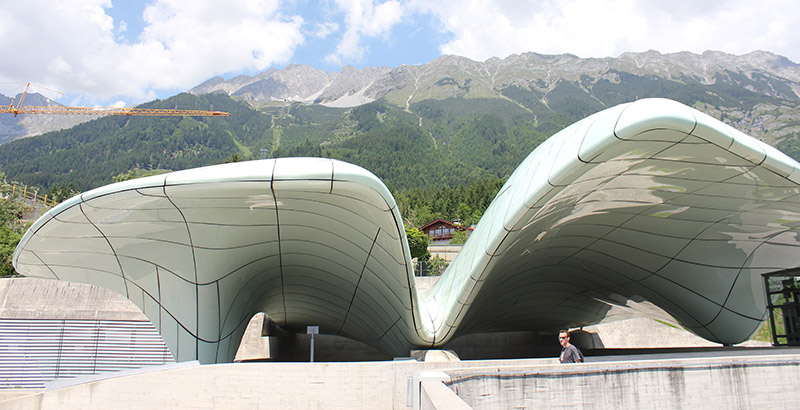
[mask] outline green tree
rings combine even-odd
[[[59,203],[80,193],[77,187],[74,183],[66,184],[62,183],[62,184],[50,188],[47,193],[48,201],[49,204],[51,200],[55,203]]]
[[[124,173],[121,173],[116,175],[112,177],[112,181],[116,183],[116,182],[120,182],[137,178],[135,173],[133,169],[131,169]]]
[[[463,202],[459,202],[456,209],[455,214],[455,218],[460,220],[465,221],[471,217],[473,212],[469,205]]]
[[[449,265],[449,263],[444,259],[438,256],[433,256],[430,260],[424,261],[420,261],[418,265],[422,265],[422,269],[419,269],[422,276],[438,276],[442,274]]]
[[[5,226],[0,226],[0,276],[9,276],[17,274],[11,262],[11,260],[15,249],[21,238],[22,234],[13,231]],[[8,200],[0,200],[0,207],[5,207]]]
[[[227,159],[223,162],[226,163],[231,163],[238,162],[242,161],[242,159],[238,153],[233,153],[230,158]]]
[[[126,172],[118,174],[112,177],[112,182],[120,182],[149,176],[161,174],[167,172],[166,170],[151,170],[135,169],[131,169]],[[75,185],[69,184],[73,187]]]
[[[416,258],[419,260],[429,260],[431,255],[428,250],[428,239],[427,235],[417,228],[410,228],[406,226],[405,229],[408,242],[412,258]]]
[[[16,274],[11,262],[14,251],[27,226],[22,218],[25,212],[25,206],[23,201],[19,200],[15,195],[11,196],[11,186],[7,183],[5,175],[1,170],[0,173],[0,211],[0,276],[7,276]]]
[[[466,241],[468,237],[467,231],[465,230],[456,230],[453,235],[454,236],[450,239],[449,243],[453,245],[463,245]]]

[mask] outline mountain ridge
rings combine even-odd
[[[654,50],[643,52],[626,52],[615,58],[582,58],[569,54],[550,55],[534,53],[515,54],[502,59],[494,57],[481,62],[454,55],[443,55],[423,65],[403,65],[394,68],[382,67],[355,68],[347,65],[338,73],[324,71],[305,65],[291,64],[283,69],[270,69],[254,76],[237,76],[230,80],[214,77],[189,90],[193,94],[224,92],[233,96],[238,95],[253,103],[273,101],[316,103],[327,106],[350,107],[386,98],[399,105],[403,105],[403,97],[419,92],[421,97],[453,97],[428,92],[436,82],[432,78],[453,78],[453,85],[461,85],[462,96],[477,97],[498,94],[500,89],[509,86],[533,87],[542,90],[552,89],[558,79],[577,81],[584,75],[600,79],[610,71],[621,71],[641,75],[653,75],[678,81],[710,85],[723,81],[732,83],[737,81],[730,74],[740,74],[752,81],[762,82],[764,86],[756,91],[769,96],[800,101],[800,66],[785,57],[765,51],[756,51],[739,56],[717,51],[707,51],[701,54],[686,52],[663,54]],[[283,85],[279,91],[256,94],[238,93],[241,89],[267,79]],[[470,78],[473,90],[467,90],[463,81]],[[360,94],[363,98],[348,98]],[[774,86],[783,83],[784,87]]]
[[[92,119],[92,117],[80,116],[48,115],[25,115],[15,116],[8,114],[0,115],[0,144],[8,142],[18,138],[28,137],[45,133],[69,128]],[[52,100],[41,94],[33,92],[26,95],[25,106],[64,106],[61,104]],[[0,105],[11,105],[12,99],[4,95],[0,94]],[[18,93],[12,101],[16,102],[20,101],[22,94]]]
[[[521,54],[479,62],[457,56],[442,56],[426,64],[363,68],[347,67],[337,74],[297,64],[251,76],[213,77],[193,89],[196,94],[185,93],[142,105],[148,108],[216,109],[230,112],[232,117],[208,118],[178,117],[99,118],[76,127],[0,145],[0,167],[10,179],[46,188],[73,184],[83,190],[109,183],[115,175],[144,170],[177,170],[233,160],[306,156],[335,158],[367,168],[391,186],[401,189],[464,185],[481,178],[503,178],[544,139],[584,117],[613,106],[645,98],[669,98],[695,108],[800,160],[800,83],[792,80],[800,67],[786,58],[762,51],[739,56],[716,52],[663,54],[653,51],[627,54],[614,58],[582,59],[573,55]]]
[[[358,68],[346,65],[338,72],[331,72],[300,64],[290,64],[281,69],[272,68],[252,76],[240,75],[227,80],[219,76],[213,77],[188,90],[190,94],[221,93],[246,101],[256,107],[265,104],[319,104],[327,107],[350,108],[382,100],[410,111],[410,105],[429,99],[464,98],[496,98],[515,101],[507,95],[512,87],[535,92],[544,106],[548,105],[548,95],[565,81],[572,82],[592,96],[590,88],[600,82],[620,83],[620,73],[628,73],[643,77],[652,76],[688,85],[727,85],[741,87],[761,95],[787,101],[792,105],[800,102],[800,65],[783,56],[760,50],[741,55],[734,55],[718,51],[665,53],[650,50],[643,52],[625,52],[617,57],[581,58],[571,54],[541,54],[533,52],[514,54],[504,58],[493,57],[481,62],[454,55],[443,55],[425,64]],[[87,117],[47,116],[0,116],[0,144],[20,138],[68,128],[92,119]],[[27,105],[59,104],[32,92],[28,97]],[[743,131],[759,134],[759,126],[745,124]],[[732,107],[715,107],[719,117]],[[0,103],[8,104],[10,99],[0,93]],[[749,113],[737,112],[731,115],[746,117]]]

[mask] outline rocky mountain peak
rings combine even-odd
[[[625,72],[641,76],[654,76],[680,82],[690,82],[709,85],[721,80],[739,84],[743,81],[757,82],[751,88],[767,95],[800,100],[800,66],[783,57],[764,51],[757,51],[739,56],[717,51],[707,51],[701,54],[682,52],[663,54],[653,49],[642,52],[626,52],[615,58],[581,58],[571,54],[546,55],[532,52],[512,55],[502,59],[494,57],[481,62],[454,55],[443,55],[426,64],[413,66],[357,68],[345,65],[338,73],[318,70],[306,65],[291,64],[282,69],[271,69],[255,76],[239,76],[225,82],[215,77],[190,90],[191,93],[225,92],[254,102],[265,101],[294,101],[340,107],[351,107],[386,97],[399,106],[426,98],[469,97],[497,96],[507,86],[531,87],[544,91],[554,88],[560,81],[580,82],[585,76],[596,80],[608,77],[608,72]]]
[[[37,135],[52,131],[70,128],[76,125],[93,119],[94,117],[66,115],[25,115],[15,116],[8,114],[2,114],[0,117],[0,143],[8,142],[17,138]],[[38,93],[29,93],[25,96],[24,106],[57,106],[62,105]],[[11,103],[11,98],[0,94],[0,105],[7,105]],[[13,99],[15,107],[19,102],[23,94],[17,94]]]

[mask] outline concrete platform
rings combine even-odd
[[[309,364],[307,335],[292,335],[288,338],[262,337],[264,314],[252,319],[236,359],[268,361],[202,366],[154,367],[133,373],[106,374],[98,377],[49,384],[48,390],[0,390],[0,409],[211,408],[323,408],[406,409],[409,379],[420,372],[441,371],[450,379],[445,390],[436,382],[426,382],[432,393],[427,404],[436,408],[436,399],[457,391],[455,398],[475,408],[548,408],[571,407],[614,408],[624,407],[655,408],[789,408],[800,379],[800,349],[757,347],[770,344],[751,342],[728,349],[706,341],[670,324],[651,319],[632,319],[587,327],[575,333],[573,341],[587,353],[587,364],[563,366],[555,363],[559,348],[554,334],[541,332],[466,335],[446,345],[458,355],[428,353],[429,361],[395,360],[360,343],[332,335],[318,335],[315,342],[317,360],[325,362]],[[62,282],[22,278],[0,280],[0,317],[29,318],[145,318],[137,308],[122,296],[100,288]],[[567,401],[577,392],[580,398]]]
[[[256,409],[292,408],[315,409],[405,409],[408,403],[409,378],[422,371],[442,371],[452,379],[445,383],[462,400],[474,408],[674,408],[791,408],[797,405],[796,388],[800,383],[800,349],[767,349],[751,348],[718,352],[712,355],[701,353],[686,353],[681,357],[652,354],[613,360],[603,357],[591,357],[586,364],[558,365],[555,358],[448,362],[391,361],[344,363],[248,363],[209,365],[156,370],[75,385],[41,392],[0,402],[0,408],[12,410],[69,409],[167,409],[241,408]]]

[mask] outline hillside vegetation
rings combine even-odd
[[[667,76],[632,68],[628,72],[618,67],[627,60],[599,61],[610,68],[597,71],[598,61],[566,56],[522,55],[529,66],[516,66],[515,58],[477,63],[458,57],[443,57],[423,66],[381,70],[383,91],[373,91],[379,99],[356,107],[338,108],[289,101],[253,100],[270,90],[254,91],[258,84],[241,93],[184,94],[142,105],[146,108],[214,109],[231,112],[231,117],[104,117],[65,130],[0,144],[0,167],[9,179],[48,190],[68,188],[83,191],[113,182],[114,176],[185,169],[230,161],[297,156],[328,157],[350,162],[372,171],[388,185],[404,208],[403,213],[413,224],[424,224],[436,217],[474,222],[501,184],[538,144],[573,122],[611,106],[648,97],[669,98],[697,108],[800,159],[800,100],[793,90],[799,84],[767,72],[717,68],[711,79],[687,74]],[[560,76],[543,78],[531,69],[531,61],[562,69]],[[785,65],[784,71],[795,67],[772,56],[755,55],[750,58],[770,58]],[[413,87],[407,82],[410,74],[420,83]],[[285,70],[307,70],[293,65]],[[340,76],[359,74],[352,70]]]

